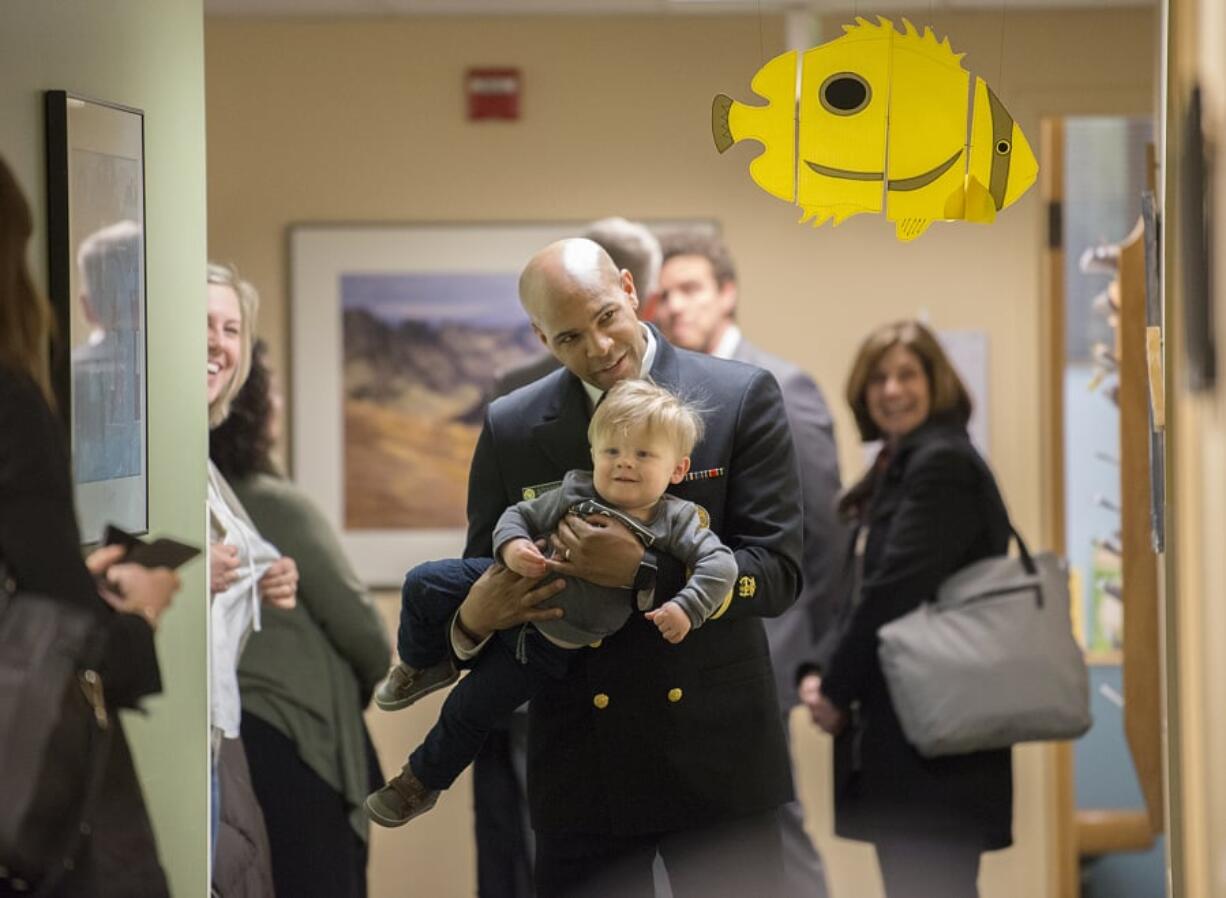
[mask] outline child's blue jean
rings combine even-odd
[[[471,664],[471,670],[448,694],[437,722],[408,760],[415,776],[430,789],[446,789],[474,759],[492,728],[503,725],[515,709],[532,698],[545,682],[565,676],[573,652],[554,645],[530,624],[499,632]],[[493,563],[488,559],[452,559],[419,565],[407,574],[402,593],[402,607],[398,644],[401,660],[413,668],[431,667],[449,655],[449,627],[451,619],[476,579]]]

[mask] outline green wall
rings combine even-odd
[[[37,233],[29,261],[42,286],[46,280],[45,193],[42,91],[56,88],[140,108],[145,112],[149,400],[150,530],[201,545],[205,543],[205,473],[207,438],[205,387],[204,274],[206,255],[206,207],[202,0],[5,0],[0,5],[0,153],[14,169],[35,210]],[[127,726],[158,836],[160,853],[176,896],[207,895],[207,803],[208,783],[206,602],[204,565],[198,559],[183,570],[183,588],[157,634],[165,693],[147,703],[148,716],[128,715]]]

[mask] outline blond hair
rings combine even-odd
[[[258,314],[259,300],[258,292],[249,282],[241,278],[234,266],[209,262],[207,269],[207,284],[229,287],[238,297],[241,321],[240,332],[240,355],[234,376],[210,405],[208,411],[210,430],[224,421],[229,413],[231,404],[246,381],[250,371],[256,319]]]
[[[631,379],[619,382],[607,391],[595,410],[588,429],[588,440],[593,447],[605,441],[613,434],[633,428],[644,428],[650,432],[662,433],[672,444],[680,456],[689,456],[704,433],[704,423],[697,408],[666,389],[648,380]]]

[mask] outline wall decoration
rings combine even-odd
[[[1184,338],[1186,388],[1193,392],[1212,391],[1216,384],[1216,352],[1214,310],[1214,194],[1211,183],[1214,147],[1205,132],[1201,90],[1195,85],[1188,98],[1182,129],[1182,148],[1179,170],[1178,217]]]
[[[361,577],[373,585],[399,585],[408,569],[420,561],[460,555],[465,542],[468,470],[495,377],[540,355],[543,350],[518,302],[518,275],[531,255],[555,240],[583,233],[586,222],[533,224],[303,224],[290,229],[291,300],[292,474],[336,525]],[[665,229],[694,223],[662,222],[651,226]]]
[[[49,290],[65,347],[55,358],[53,376],[61,408],[69,422],[75,496],[82,538],[95,543],[108,523],[138,534],[148,530],[145,226],[143,114],[140,110],[71,95],[64,91],[48,91],[46,97],[49,253]]]
[[[880,17],[877,25],[859,17],[839,38],[805,51],[789,51],[769,61],[755,74],[750,87],[767,105],[747,105],[720,94],[712,106],[712,132],[720,154],[742,140],[762,143],[763,151],[749,163],[750,176],[765,192],[802,208],[802,221],[817,227],[832,219],[836,225],[855,214],[884,212],[902,242],[921,236],[934,220],[994,221],[997,212],[1016,202],[1036,180],[1039,167],[1023,132],[981,77],[972,78],[946,40],[939,42],[929,27],[922,34],[904,18],[904,34],[896,31],[891,20]]]
[[[972,442],[983,457],[991,460],[988,424],[990,419],[989,356],[988,333],[983,330],[967,330],[941,329],[935,333],[951,363],[969,392],[972,403],[972,415],[967,427]]]
[[[1163,359],[1163,350],[1160,237],[1160,216],[1154,191],[1146,189],[1142,195],[1142,214],[1144,223],[1145,255],[1145,311],[1150,420],[1150,454],[1149,459],[1151,544],[1156,555],[1165,552],[1165,379]]]

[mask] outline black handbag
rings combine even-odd
[[[73,867],[82,836],[89,830],[86,821],[99,790],[110,744],[110,725],[98,668],[105,649],[106,631],[101,613],[76,603],[18,591],[17,585],[0,562],[0,797],[0,895],[48,895]]]

